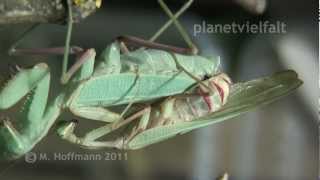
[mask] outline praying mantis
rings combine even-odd
[[[165,51],[155,50],[138,50],[120,55],[120,42],[114,42],[106,48],[102,54],[98,65],[94,68],[95,53],[94,49],[86,50],[81,56],[79,60],[82,64],[77,64],[69,69],[67,74],[71,77],[76,72],[77,68],[81,68],[77,72],[65,86],[61,92],[48,102],[48,96],[50,81],[50,74],[49,69],[46,64],[42,63],[36,65],[30,69],[21,69],[2,89],[0,93],[0,109],[8,109],[19,101],[24,97],[31,92],[26,101],[23,108],[17,117],[17,129],[12,125],[10,121],[4,120],[2,128],[0,132],[2,138],[2,156],[11,158],[15,158],[20,156],[31,150],[47,133],[51,126],[63,111],[69,110],[76,115],[90,119],[105,122],[111,122],[118,121],[122,119],[121,115],[108,110],[106,107],[122,104],[126,104],[134,102],[146,101],[181,93],[195,83],[194,77],[202,79],[206,76],[211,76],[217,72],[219,63],[218,59],[210,59],[199,56],[188,56],[177,54],[173,55]],[[188,73],[194,75],[190,76],[180,70],[177,65],[186,69]],[[14,50],[19,53],[23,52],[27,53],[33,51],[23,50]],[[160,49],[169,47],[160,45]],[[182,8],[186,9],[187,4]]]
[[[22,109],[17,116],[17,122],[15,128],[9,120],[3,119],[0,129],[0,156],[8,159],[12,159],[20,157],[32,149],[48,132],[56,120],[64,111],[69,110],[74,114],[81,117],[106,123],[106,125],[91,131],[84,138],[74,135],[76,123],[72,121],[63,122],[58,125],[57,132],[64,140],[89,148],[96,148],[113,147],[121,149],[137,149],[186,132],[234,117],[252,109],[259,105],[268,103],[291,92],[303,83],[294,71],[285,71],[269,77],[231,85],[231,80],[226,74],[220,73],[218,67],[219,63],[218,59],[210,59],[196,55],[182,55],[181,52],[196,52],[177,20],[178,13],[174,15],[168,9],[162,0],[158,0],[171,19],[168,24],[173,23],[183,35],[191,50],[181,49],[155,43],[146,42],[136,38],[128,37],[123,37],[108,46],[102,54],[97,66],[94,66],[95,58],[95,52],[92,48],[84,51],[76,64],[62,76],[62,81],[65,85],[62,91],[57,93],[55,97],[49,99],[48,95],[50,87],[50,74],[48,66],[44,63],[40,63],[29,69],[22,69],[0,90],[0,109],[8,109],[24,97],[28,96]],[[114,141],[106,142],[97,139],[124,126],[128,126],[125,133]],[[123,41],[139,43],[148,47],[154,47],[157,49],[139,49],[129,53],[123,45]],[[151,105],[126,116],[126,112],[132,104],[151,101]],[[194,111],[189,111],[185,117],[178,117],[181,110],[178,106],[185,107],[194,105]],[[121,114],[106,109],[118,105],[128,105]],[[193,1],[189,0],[183,8],[187,7]],[[129,128],[130,122],[138,124]],[[158,98],[164,98],[154,103]],[[201,110],[200,114],[193,113]],[[218,107],[213,108],[207,104]],[[162,33],[156,33],[156,37]],[[135,121],[140,117],[140,121]]]
[[[249,81],[232,84],[230,79],[226,74],[222,73],[217,74],[191,90],[182,96],[181,94],[172,96],[150,106],[149,105],[124,120],[120,123],[116,122],[112,125],[103,126],[88,132],[84,137],[77,136],[74,131],[78,121],[65,121],[60,124],[58,130],[58,134],[64,139],[81,147],[92,149],[109,148],[114,148],[127,150],[138,149],[173,137],[180,134],[184,134],[193,130],[220,122],[238,116],[255,108],[260,105],[265,105],[270,103],[279,98],[287,95],[300,86],[302,82],[294,71],[288,70],[273,74],[273,75]],[[139,122],[134,122],[135,125],[126,129],[114,140],[104,141],[98,139],[133,121],[137,120],[140,116]],[[212,93],[206,93],[207,89],[201,85],[209,85],[209,89]]]
[[[191,129],[182,128],[180,127],[183,123],[192,121],[197,118],[203,117],[212,112],[214,112],[221,108],[226,102],[229,95],[231,84],[231,80],[225,73],[219,73],[209,79],[202,81],[208,88],[200,84],[199,86],[193,88],[183,96],[179,95],[172,96],[165,99],[159,103],[156,103],[152,106],[148,106],[137,112],[120,123],[112,125],[113,129],[107,126],[96,129],[86,134],[84,138],[77,137],[74,132],[75,126],[75,122],[67,122],[63,125],[60,125],[58,132],[61,137],[71,142],[85,147],[94,148],[101,148],[105,147],[123,149],[136,149],[144,147],[151,144],[173,136],[179,133],[190,130],[198,127],[195,125],[186,127]],[[140,117],[141,117],[137,126],[134,127],[124,135],[114,141],[104,142],[98,141],[96,140],[107,134],[111,131],[124,125]]]

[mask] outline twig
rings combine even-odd
[[[5,24],[28,23],[57,23],[55,24],[65,23],[67,15],[66,0],[0,0],[0,24]],[[74,18],[76,23],[77,22],[86,17],[95,11],[96,7],[95,0],[90,0],[80,5],[74,5],[73,10]]]

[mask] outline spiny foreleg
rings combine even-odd
[[[2,118],[2,122],[0,128],[0,141],[1,151],[0,156],[4,158],[17,158],[30,150],[35,145],[35,141],[39,141],[39,133],[42,133],[41,130],[43,122],[41,122],[45,112],[48,96],[50,77],[49,70],[46,64],[42,63],[36,65],[31,69],[22,69],[4,86],[0,93],[0,109],[7,109],[11,107],[26,96],[26,99],[24,105],[15,117],[17,119],[15,127],[7,118]]]

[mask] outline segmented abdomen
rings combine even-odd
[[[191,121],[198,118],[205,116],[220,109],[227,101],[230,90],[231,84],[231,80],[226,74],[222,73],[202,82],[205,86],[201,85],[193,90],[190,94],[196,94],[198,95],[193,95],[189,97],[183,98],[176,98],[174,105],[174,110],[171,116],[167,121],[166,124],[170,123],[173,124],[179,121]],[[209,92],[208,87],[210,90]]]

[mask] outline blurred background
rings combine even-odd
[[[248,0],[259,5],[249,7],[243,4],[243,0],[234,1],[212,0],[195,0],[194,4],[180,19],[201,51],[202,55],[221,57],[223,70],[229,74],[235,82],[248,80],[286,69],[294,69],[305,83],[294,93],[268,106],[257,109],[243,116],[185,134],[140,150],[126,152],[111,150],[95,151],[82,149],[59,139],[53,131],[32,151],[39,158],[34,162],[28,162],[23,158],[16,161],[0,163],[0,179],[51,180],[123,179],[138,180],[153,179],[151,180],[169,179],[212,180],[227,172],[233,180],[261,180],[265,179],[284,180],[306,180],[317,179],[319,167],[318,100],[318,31],[318,11],[316,1],[284,0],[280,1]],[[72,44],[87,48],[95,48],[98,53],[118,35],[132,35],[148,39],[169,19],[154,0],[104,0],[101,9],[81,23],[76,25],[73,32]],[[11,57],[7,55],[7,50],[28,25],[7,25],[0,27],[0,71],[3,76],[9,75],[8,64],[13,63],[24,67],[31,66],[39,62],[48,62],[52,73],[57,76],[53,78],[52,87],[56,87],[61,67],[61,57]],[[278,34],[266,33],[200,33],[194,36],[194,26],[203,22],[207,24],[244,24],[248,22],[252,24],[267,21],[271,23],[282,22],[286,24],[286,32]],[[49,47],[62,46],[64,42],[66,26],[45,24],[38,28],[29,35],[22,46],[27,47]],[[186,46],[176,29],[172,25],[157,42],[180,46]],[[101,155],[106,159],[100,160],[71,160],[54,158],[59,152],[66,156],[71,153],[87,155]],[[177,11],[185,1],[177,0],[173,1],[167,0],[169,7]],[[91,121],[82,120],[80,124],[84,127],[93,125]],[[72,118],[71,114],[67,114],[60,119]],[[265,8],[264,14],[258,14]]]

